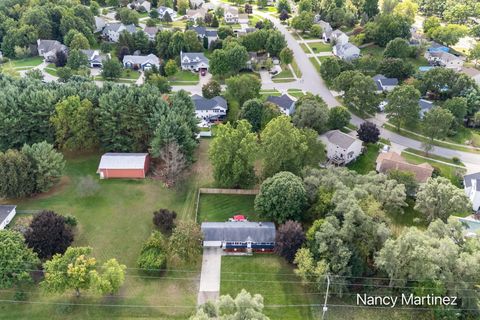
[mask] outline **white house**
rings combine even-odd
[[[143,31],[144,31],[145,35],[146,33],[150,41],[154,41],[157,33],[158,33],[160,29],[157,27],[156,26],[152,27],[148,27],[146,26]]]
[[[211,99],[207,99],[199,95],[196,94],[191,97],[195,105],[195,113],[198,119],[205,120],[214,117],[225,116],[228,108],[227,103],[225,99],[219,96],[215,97]]]
[[[181,66],[182,70],[188,70],[197,72],[203,70],[207,70],[209,67],[209,61],[202,52],[189,52],[187,53],[181,52],[180,55]]]
[[[337,165],[345,165],[356,159],[360,155],[362,151],[362,141],[354,137],[342,132],[338,130],[332,130],[319,137],[326,145],[327,153],[327,157],[329,161]]]
[[[155,65],[158,69],[160,66],[160,62],[159,58],[155,55],[154,54],[150,54],[145,56],[137,55],[125,55],[123,59],[123,64],[124,68],[147,70],[151,69]]]
[[[270,102],[274,104],[279,108],[281,112],[288,116],[293,114],[295,110],[295,103],[296,101],[292,99],[289,95],[285,94],[281,95],[283,96],[269,96],[266,101]]]
[[[435,51],[431,51],[427,50],[424,55],[424,56],[432,66],[439,66],[460,71],[464,63],[463,59],[450,53],[441,50]]]
[[[127,32],[131,34],[135,33],[136,32],[136,28],[134,24],[126,25],[125,25],[121,23],[112,23],[106,25],[102,33],[104,37],[108,40],[112,42],[118,42],[121,33],[123,32]]]
[[[235,24],[239,22],[239,18],[238,9],[233,7],[232,7],[228,6],[230,7],[225,8],[224,19],[226,24]]]
[[[218,39],[218,35],[217,30],[211,29],[207,29],[206,27],[196,26],[197,27],[192,27],[188,30],[192,30],[196,32],[199,38],[203,40],[206,37],[208,40],[209,45],[211,42],[216,40]]]
[[[320,20],[316,23],[322,28],[322,39],[326,42],[330,42],[331,36],[331,34],[333,30],[330,24],[329,23],[322,20]]]
[[[37,45],[38,55],[43,57],[44,58],[46,62],[55,62],[57,52],[63,52],[66,54],[68,50],[67,47],[58,41],[54,40],[44,40],[38,39],[37,41]]]
[[[159,18],[162,19],[164,18],[165,14],[165,13],[169,12],[168,13],[172,19],[173,20],[175,20],[177,17],[178,16],[176,11],[175,11],[171,8],[163,6],[161,6],[157,8],[157,11],[159,15]]]
[[[333,46],[332,50],[333,54],[341,59],[347,61],[349,61],[360,58],[360,49],[354,45],[350,43],[345,43],[347,44],[338,44]]]
[[[377,93],[388,92],[392,91],[397,85],[398,87],[398,79],[396,78],[388,78],[383,75],[379,74],[373,77],[373,81],[374,80],[377,87]]]
[[[480,208],[480,172],[476,173],[467,175],[464,176],[464,189],[466,196],[470,198],[472,205],[472,209],[477,212]]]
[[[140,12],[149,12],[151,9],[151,4],[149,1],[143,0],[135,0],[135,1],[129,4],[129,7]]]
[[[330,33],[330,41],[334,42],[337,45],[343,45],[349,42],[349,38],[348,37],[345,33],[338,29],[335,30]]]
[[[192,9],[196,9],[202,7],[205,2],[204,0],[190,0],[190,6]]]
[[[87,56],[89,64],[90,64],[90,68],[102,68],[103,66],[103,62],[109,58],[111,58],[110,53],[106,54],[102,54],[99,50],[80,50],[80,52],[81,52]]]
[[[0,230],[3,230],[12,220],[15,217],[16,213],[16,206],[14,205],[0,205]]]
[[[95,31],[93,32],[97,33],[102,32],[105,26],[106,26],[106,22],[103,18],[96,16],[94,17],[95,23]]]

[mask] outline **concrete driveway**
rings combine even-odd
[[[201,305],[208,301],[216,300],[219,296],[220,289],[221,269],[221,257],[224,251],[220,248],[204,248],[203,251],[202,265],[200,283],[197,304]]]

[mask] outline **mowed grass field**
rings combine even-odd
[[[198,216],[197,220],[199,223],[207,221],[212,222],[217,222],[226,221],[235,215],[245,215],[250,221],[258,221],[258,216],[254,209],[254,205],[255,195],[237,195],[215,194],[201,194],[199,204]]]
[[[173,270],[154,277],[146,276],[136,268],[136,261],[142,245],[153,229],[153,211],[163,208],[175,210],[179,220],[194,219],[196,192],[199,186],[209,185],[211,178],[209,164],[206,154],[209,140],[202,140],[198,152],[198,161],[194,164],[185,180],[173,189],[166,189],[161,181],[151,179],[139,180],[99,180],[100,189],[94,196],[83,198],[78,197],[77,185],[80,178],[88,175],[98,178],[95,173],[101,155],[67,157],[66,177],[50,193],[31,199],[16,202],[19,210],[49,209],[62,214],[70,214],[79,219],[73,246],[90,246],[94,249],[92,255],[101,263],[110,258],[115,258],[128,267],[125,284],[116,296],[107,298],[98,296],[92,292],[86,292],[79,298],[75,298],[73,292],[62,295],[51,295],[43,293],[37,285],[21,289],[28,292],[25,303],[13,304],[0,301],[0,319],[105,319],[118,318],[125,319],[150,317],[157,319],[186,319],[195,310],[199,279],[200,261],[189,264],[168,265]],[[14,292],[0,291],[0,299],[12,300]],[[83,305],[66,306],[60,305],[66,303]]]

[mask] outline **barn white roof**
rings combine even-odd
[[[103,169],[143,169],[145,164],[146,158],[148,155],[148,153],[105,153],[101,158],[98,170]]]

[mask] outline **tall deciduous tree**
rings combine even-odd
[[[120,288],[123,284],[125,280],[125,275],[127,267],[125,265],[121,264],[115,259],[110,259],[101,266],[101,274],[94,277],[93,282],[96,288],[100,293],[105,294],[113,295],[118,292]]]
[[[184,261],[192,261],[196,260],[199,256],[202,250],[202,246],[203,235],[201,231],[199,226],[193,221],[181,221],[173,230],[172,234],[170,238],[169,247],[169,252],[172,257],[177,257]]]
[[[328,123],[329,111],[327,106],[321,97],[305,96],[297,100],[295,113],[293,114],[292,121],[295,126],[301,128],[310,128],[316,131],[320,134],[328,130]]]
[[[446,222],[449,216],[453,214],[460,214],[469,211],[471,207],[469,198],[465,195],[463,190],[455,187],[448,179],[441,177],[436,178],[430,178],[426,183],[421,185],[417,193],[415,209],[425,214],[427,220],[432,221],[436,219],[441,219]]]
[[[342,106],[338,106],[329,110],[329,114],[328,118],[329,120],[328,124],[330,129],[340,129],[348,125],[350,121],[351,117],[350,113],[349,113],[348,109]]]
[[[31,274],[30,276],[31,270],[36,270],[40,262],[36,254],[31,249],[27,247],[21,234],[15,231],[9,230],[1,230],[0,233],[0,288],[10,288],[23,283],[32,281]]]
[[[123,66],[122,65],[118,60],[114,59],[107,58],[103,63],[102,73],[101,74],[104,79],[109,80],[114,80],[120,78],[122,74],[122,70]]]
[[[216,183],[223,187],[236,187],[244,188],[252,186],[255,181],[254,163],[258,148],[255,133],[252,132],[252,126],[245,120],[239,120],[235,128],[228,123],[218,127],[217,133],[210,147],[209,156],[213,166],[213,173]]]
[[[28,246],[34,250],[41,259],[49,258],[56,254],[63,254],[73,241],[73,234],[70,226],[66,225],[64,217],[59,215],[52,211],[43,211],[34,216],[29,228],[25,234],[25,240]]]
[[[209,82],[202,86],[202,94],[204,98],[210,99],[220,95],[221,93],[221,86],[219,82],[213,79],[209,81]]]
[[[98,142],[96,137],[96,133],[93,129],[93,120],[94,114],[93,105],[88,99],[80,100],[80,96],[69,96],[55,105],[55,113],[50,120],[55,128],[56,142],[59,148],[67,150],[77,150],[81,151],[91,149],[96,146]]]
[[[429,111],[425,113],[422,125],[424,134],[428,139],[423,144],[424,149],[428,153],[433,147],[435,139],[442,139],[446,136],[454,118],[450,111],[439,107],[434,107]]]
[[[265,180],[261,185],[260,192],[255,199],[255,210],[259,212],[259,214],[278,223],[282,223],[290,219],[300,221],[302,217],[301,215],[306,205],[307,201],[306,192],[302,180],[293,174],[294,173],[283,171],[285,172],[280,172]]]
[[[377,143],[379,139],[380,132],[378,128],[374,123],[366,121],[362,123],[357,131],[357,134],[360,140],[364,141],[366,143]]]
[[[257,76],[249,74],[242,74],[244,75],[236,76],[232,77],[226,80],[227,89],[226,94],[236,99],[242,105],[246,100],[257,98],[259,94],[261,87],[261,82]]]
[[[245,119],[252,125],[252,129],[254,132],[258,132],[264,128],[269,121],[276,117],[281,115],[281,112],[276,105],[274,105],[268,102],[262,103],[261,99],[253,99],[246,101],[243,105],[239,116],[241,119]]]
[[[408,124],[413,125],[418,122],[419,118],[420,108],[418,102],[420,98],[420,92],[412,86],[408,85],[403,85],[397,87],[388,94],[388,103],[385,107],[385,112],[389,120],[396,125],[398,130]]]

